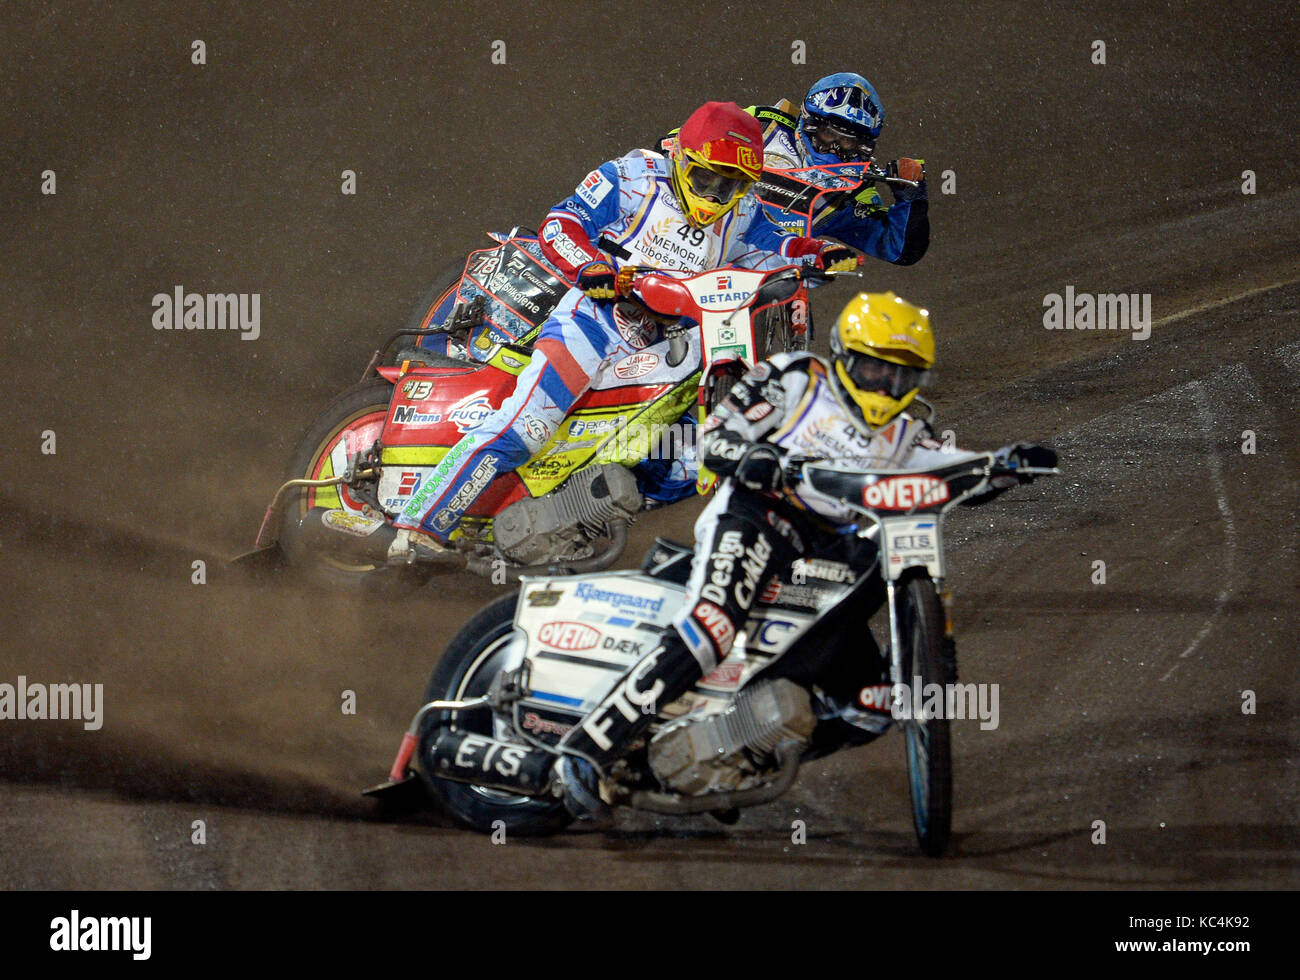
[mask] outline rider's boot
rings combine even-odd
[[[399,528],[379,518],[366,518],[338,509],[312,508],[303,519],[303,527],[315,544],[335,555],[382,564],[445,563],[464,563],[465,559],[461,553],[417,529]]]
[[[566,806],[576,818],[590,820],[608,814],[608,804],[601,794],[600,780],[608,766],[628,752],[639,737],[644,734],[662,708],[684,694],[704,674],[701,665],[674,627],[664,629],[660,644],[636,664],[589,714],[556,745],[560,755],[555,772]]]

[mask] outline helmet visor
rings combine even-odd
[[[852,381],[861,391],[881,393],[897,400],[918,387],[926,380],[928,372],[922,368],[889,362],[873,356],[857,352],[848,352],[844,368]]]
[[[736,197],[743,195],[751,183],[748,179],[726,175],[697,164],[693,164],[687,168],[686,176],[691,192],[701,199],[711,199],[720,204],[727,204]]]
[[[808,115],[805,121],[803,130],[816,152],[834,155],[843,162],[865,162],[871,158],[875,148],[876,140],[867,132],[832,122],[824,118]]]

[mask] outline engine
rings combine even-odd
[[[606,524],[630,519],[640,511],[643,501],[634,474],[619,464],[605,464],[577,472],[558,490],[543,497],[521,500],[504,509],[494,520],[493,535],[496,547],[506,558],[523,565],[542,563],[560,556],[575,557],[574,552],[600,533]]]
[[[698,718],[686,717],[660,731],[648,746],[648,757],[652,771],[666,788],[688,795],[745,789],[757,781],[774,761],[773,750],[784,741],[794,740],[807,745],[816,724],[808,692],[787,679],[776,679],[741,691],[730,705],[721,712]]]

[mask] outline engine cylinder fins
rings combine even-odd
[[[574,474],[560,489],[542,497],[521,500],[504,509],[494,520],[493,535],[496,548],[508,560],[524,565],[542,564],[571,554],[588,543],[588,529],[629,521],[640,511],[643,501],[634,474],[619,464],[604,464]]]
[[[816,724],[808,691],[787,679],[776,679],[742,691],[724,711],[698,718],[686,718],[662,731],[649,745],[649,760],[652,771],[666,788],[687,795],[736,790],[755,780],[757,772],[741,754],[746,750],[769,762],[777,746],[786,742],[808,744]]]

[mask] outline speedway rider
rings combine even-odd
[[[352,545],[374,560],[393,562],[436,560],[449,553],[448,541],[468,509],[497,475],[521,467],[553,436],[574,403],[605,368],[658,340],[659,322],[628,304],[614,304],[618,262],[697,272],[731,263],[760,270],[807,260],[829,269],[846,269],[857,261],[850,248],[797,236],[772,223],[749,191],[763,164],[762,136],[757,120],[734,104],[710,102],[690,115],[668,155],[637,149],[588,173],[573,195],[555,206],[544,220],[539,236],[545,256],[575,283],[540,330],[531,360],[502,406],[456,443],[394,522]]]
[[[841,71],[818,80],[809,89],[800,108],[784,98],[775,105],[749,107],[764,129],[765,168],[769,173],[799,169],[801,179],[816,183],[816,175],[805,168],[821,167],[830,175],[870,164],[886,116],[875,88],[861,75]],[[929,243],[928,198],[922,161],[903,157],[885,164],[888,175],[918,182],[918,187],[890,184],[895,203],[887,207],[871,182],[864,183],[858,192],[846,200],[828,195],[819,198],[810,234],[830,237],[872,256],[897,265],[911,265],[923,258]],[[781,223],[781,209],[769,204],[769,215]]]
[[[905,413],[934,362],[935,346],[928,313],[890,293],[859,294],[842,310],[832,333],[830,362],[809,353],[778,354],[757,366],[738,383],[702,427],[699,442],[700,463],[727,479],[697,521],[694,561],[682,610],[658,643],[558,745],[557,782],[573,815],[588,818],[606,809],[599,792],[600,775],[643,734],[661,706],[671,703],[726,658],[753,602],[771,576],[801,558],[826,553],[851,515],[843,503],[815,495],[792,479],[787,468],[791,456],[822,457],[857,468],[922,468],[954,462],[963,452],[936,443],[926,423]],[[831,702],[838,718],[876,736],[889,725],[889,714],[856,701],[856,692],[884,681],[884,659],[859,658]],[[1055,466],[1056,454],[1048,448],[1018,443],[998,452],[1021,466]],[[995,480],[998,490],[1017,483],[1014,477]]]

